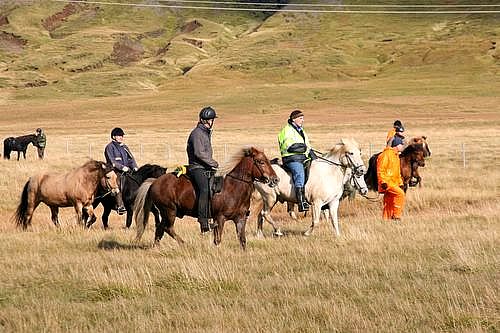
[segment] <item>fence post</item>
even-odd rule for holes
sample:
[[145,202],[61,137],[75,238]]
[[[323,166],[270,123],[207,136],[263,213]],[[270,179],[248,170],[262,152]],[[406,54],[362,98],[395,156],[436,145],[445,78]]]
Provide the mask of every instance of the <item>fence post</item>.
[[466,158],[465,143],[462,143],[462,152],[463,166],[464,170],[466,167]]
[[227,162],[228,160],[228,151],[227,144],[224,144],[224,161]]
[[373,147],[371,146],[373,146],[371,142],[369,144],[369,154],[370,158],[372,155]]
[[92,145],[93,144],[89,143],[89,158],[92,159]]
[[66,153],[69,154],[69,139],[67,139],[66,144]]
[[141,143],[140,145],[139,156],[140,154],[139,158],[142,159],[143,153],[143,144]]
[[170,148],[169,144],[166,144],[166,154],[167,164],[169,164],[170,160]]

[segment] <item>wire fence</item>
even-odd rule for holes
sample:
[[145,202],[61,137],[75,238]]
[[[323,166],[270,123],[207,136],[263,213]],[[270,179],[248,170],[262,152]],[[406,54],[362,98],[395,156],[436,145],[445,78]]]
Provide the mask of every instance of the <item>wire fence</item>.
[[[479,167],[486,164],[499,166],[500,142],[473,142],[451,143],[441,142],[435,143],[429,143],[432,153],[431,158],[434,160],[445,161],[453,166],[464,168]],[[186,143],[168,143],[151,140],[138,143],[127,143],[139,164],[152,163],[163,165],[169,167],[187,163]],[[98,160],[104,160],[104,148],[107,142],[90,142],[82,140],[66,139],[52,144],[48,144],[45,153],[45,158],[61,157],[73,160],[81,160],[90,158]],[[214,158],[221,164],[228,162],[245,146],[237,143],[213,143]],[[364,159],[367,163],[370,156],[383,150],[383,144],[367,143],[360,143],[360,147]],[[257,145],[258,149],[263,149],[268,158],[279,157],[279,151],[276,144]],[[31,148],[27,153],[27,159],[37,159],[36,149]],[[318,147],[314,148],[325,153],[331,147]],[[11,159],[17,159],[15,152],[11,155]]]

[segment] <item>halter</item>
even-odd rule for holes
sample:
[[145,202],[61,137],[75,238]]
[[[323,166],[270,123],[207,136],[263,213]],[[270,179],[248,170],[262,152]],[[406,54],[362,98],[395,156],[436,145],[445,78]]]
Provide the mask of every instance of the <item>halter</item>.
[[[111,194],[113,190],[111,185],[109,181],[106,176],[106,178],[105,179],[106,188],[107,192],[102,195],[95,197],[94,200],[100,199],[107,196],[107,195]],[[106,172],[105,177],[106,175],[107,173]]]

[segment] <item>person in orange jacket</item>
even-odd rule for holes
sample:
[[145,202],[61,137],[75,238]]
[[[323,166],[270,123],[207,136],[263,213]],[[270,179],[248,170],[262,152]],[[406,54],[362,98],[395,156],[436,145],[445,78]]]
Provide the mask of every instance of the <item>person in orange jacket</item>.
[[384,193],[384,199],[383,218],[386,220],[400,220],[405,200],[405,194],[402,188],[403,182],[401,175],[399,153],[404,149],[403,139],[399,136],[394,136],[390,143],[379,156],[377,159],[377,167],[378,187],[379,193]]
[[391,141],[393,137],[397,135],[404,139],[404,134],[403,136],[404,128],[401,121],[399,120],[395,120],[393,124],[393,128],[392,129],[388,131],[386,138],[386,143],[387,145],[391,145]]

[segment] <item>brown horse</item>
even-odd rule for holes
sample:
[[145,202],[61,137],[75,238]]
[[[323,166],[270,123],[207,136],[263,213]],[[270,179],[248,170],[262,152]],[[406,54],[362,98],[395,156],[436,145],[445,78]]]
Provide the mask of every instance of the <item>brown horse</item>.
[[[253,148],[243,149],[236,165],[230,172],[225,175],[221,192],[213,195],[211,203],[212,215],[217,225],[214,230],[214,245],[220,245],[225,220],[233,220],[235,224],[241,247],[245,250],[246,244],[245,227],[247,218],[249,214],[250,201],[254,188],[253,182],[258,181],[267,184],[271,187],[275,186],[279,181],[269,161],[263,152]],[[162,219],[160,223],[156,225],[155,244],[159,243],[165,231],[180,244],[184,242],[174,231],[175,217],[181,218],[186,215],[194,217],[198,216],[195,194],[192,183],[188,177],[184,176],[178,177],[172,173],[168,173],[154,180],[147,180],[138,190],[134,207],[136,214],[135,219],[137,227],[137,241],[141,238],[148,220],[150,210],[153,204],[159,211]]]
[[[421,137],[416,137],[411,139],[409,142],[410,146],[412,144],[422,144],[422,145],[424,149],[424,157],[426,158],[431,156],[431,152],[427,141],[427,137],[425,136],[419,136]],[[412,175],[408,185],[411,187],[414,187],[418,185],[421,186],[421,179],[420,175],[418,171],[418,163],[414,163],[412,166]]]
[[[400,155],[400,168],[403,181],[403,189],[406,193],[413,173],[413,169],[418,166],[425,167],[425,154],[423,144],[409,144]],[[377,172],[377,159],[380,153],[377,153],[372,156],[369,161],[369,167],[364,177],[368,188],[374,191],[378,191]]]
[[17,225],[25,229],[30,225],[34,211],[41,202],[45,203],[51,209],[52,221],[56,226],[59,226],[58,213],[60,207],[69,207],[73,206],[76,212],[79,224],[84,223],[82,216],[84,210],[89,219],[95,220],[96,218],[93,212],[92,203],[94,199],[94,195],[99,184],[103,184],[105,188],[115,194],[119,192],[119,186],[117,180],[117,176],[111,167],[100,161],[90,160],[82,166],[66,174],[60,174],[44,173],[32,176],[25,185],[21,197],[21,199],[14,217]]

